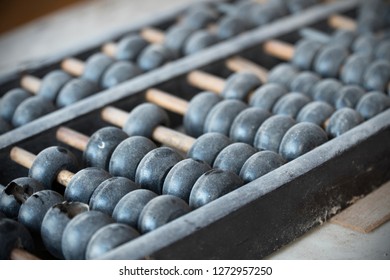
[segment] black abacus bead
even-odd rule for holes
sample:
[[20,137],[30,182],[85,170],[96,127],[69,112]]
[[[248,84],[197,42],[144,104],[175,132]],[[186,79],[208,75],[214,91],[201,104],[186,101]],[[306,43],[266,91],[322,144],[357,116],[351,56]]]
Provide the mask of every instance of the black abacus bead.
[[88,260],[97,259],[105,253],[117,247],[138,237],[139,233],[133,228],[125,224],[113,223],[114,224],[109,224],[101,228],[93,235],[88,243],[86,251],[86,259]]
[[369,65],[364,75],[363,80],[364,87],[368,90],[375,90],[384,92],[386,90],[387,86],[390,81],[390,62],[388,61],[380,60],[376,60]]
[[33,252],[35,248],[34,241],[28,230],[21,224],[14,220],[7,218],[0,218],[0,260],[6,260],[10,259],[10,256],[13,249],[18,248],[25,249],[26,251]]
[[317,101],[323,101],[329,104],[334,104],[334,102],[338,99],[340,91],[343,85],[337,80],[332,78],[328,78],[322,80],[316,84],[313,88],[312,93],[313,99]]
[[32,178],[28,177],[23,177],[15,179],[8,184],[0,194],[0,212],[4,213],[8,217],[14,219],[18,217],[19,210],[22,204],[34,193],[44,189],[44,186],[38,181]]
[[201,7],[203,8],[197,8],[193,10],[191,9],[189,13],[185,15],[183,20],[179,23],[184,26],[185,26],[194,30],[197,30],[202,29],[207,27],[207,25],[211,23],[217,19],[218,15],[215,11],[209,8],[205,8]]
[[229,136],[233,142],[241,142],[246,143],[252,145],[257,131],[258,129],[265,120],[271,116],[271,113],[265,110],[258,108],[254,107],[250,107],[242,111],[234,120],[232,125],[230,129]]
[[221,94],[225,99],[230,99],[245,100],[252,91],[261,86],[261,82],[255,74],[246,72],[239,72],[229,76],[229,77],[226,81],[224,88]]
[[273,113],[276,114],[283,115],[287,115],[293,118],[297,118],[296,117],[299,112],[304,106],[310,102],[310,99],[305,95],[301,93],[294,92],[285,95],[279,99],[276,103],[273,108]]
[[246,183],[250,182],[258,178],[283,165],[285,161],[279,154],[272,151],[261,151],[252,155],[243,165],[240,171],[239,175],[244,181]]
[[315,101],[309,103],[301,109],[296,118],[297,122],[308,122],[313,123],[319,126],[323,126],[326,120],[331,116],[334,111],[333,107],[327,103],[322,101]]
[[247,104],[241,101],[228,99],[229,100],[224,100],[215,105],[211,110],[207,116],[204,125],[204,133],[211,132],[217,132],[225,135],[229,135],[229,131],[236,116],[242,111],[247,108]]
[[184,54],[186,55],[190,55],[202,50],[206,48],[219,42],[219,38],[214,34],[209,32],[206,30],[199,30],[194,32],[191,36],[186,42],[184,46]]
[[71,80],[72,78],[70,75],[61,70],[54,70],[46,75],[42,80],[41,85],[37,94],[37,95],[45,98],[50,100],[54,102],[56,99],[63,86]]
[[69,221],[79,214],[85,212],[89,210],[89,206],[86,204],[78,202],[69,202],[65,201],[60,203],[53,205],[46,213],[42,222],[41,229],[41,237],[46,249],[56,258],[63,259],[64,257],[62,253],[62,236],[65,228]]
[[173,220],[190,212],[191,210],[189,206],[185,201],[178,197],[170,195],[161,195],[149,201],[143,209],[139,217],[138,226],[141,233],[146,233],[156,229],[168,223]]
[[72,177],[67,186],[64,193],[65,199],[68,201],[76,201],[88,204],[93,193],[98,186],[104,181],[112,177],[107,171],[102,169],[94,167],[89,167],[84,169],[83,169],[78,172]]
[[390,97],[381,92],[375,91],[367,93],[359,100],[359,101],[356,106],[356,111],[358,111],[365,120],[369,119],[375,116],[390,107]]
[[98,87],[97,83],[84,79],[80,79],[76,78],[71,80],[64,85],[60,91],[57,97],[56,102],[56,107],[64,107],[72,104],[82,99],[94,94],[98,91],[99,87]]
[[345,60],[349,54],[347,50],[343,47],[336,45],[329,45],[321,49],[321,50],[316,57],[314,63],[314,68],[317,73],[326,78],[329,77],[333,78],[338,77],[341,67]]
[[141,52],[148,44],[148,42],[138,34],[133,34],[123,38],[118,42],[115,54],[116,59],[119,60],[124,60],[135,61]]
[[228,146],[221,151],[218,155],[214,162],[213,168],[220,169],[226,171],[230,171],[238,175],[242,167],[248,158],[258,151],[252,146],[248,144],[237,142],[239,143],[234,143]]
[[31,93],[30,93],[23,89],[19,88],[16,88],[11,90],[4,94],[0,101],[0,118],[8,122],[11,122],[15,111],[19,104],[20,104],[26,99],[32,96]]
[[82,77],[83,78],[97,83],[100,84],[102,79],[103,75],[108,68],[115,62],[114,59],[102,53],[95,53],[86,60],[85,65],[84,71]]
[[129,136],[122,130],[116,127],[105,127],[98,130],[90,136],[88,143],[83,154],[83,160],[86,166],[98,167],[103,169],[108,170],[111,156],[113,152],[120,143]]
[[153,130],[160,125],[168,126],[169,122],[169,118],[167,114],[163,109],[156,105],[151,103],[142,103],[133,109],[129,114],[126,122],[123,129],[129,136],[143,136],[148,138],[152,138]]
[[79,169],[79,164],[75,155],[65,148],[56,146],[52,146],[54,147],[49,147],[41,151],[36,157],[29,171],[29,176],[39,181],[43,184],[46,189],[51,189],[54,182],[56,181],[58,173],[62,170],[66,170],[74,172]]
[[379,43],[377,37],[376,37],[372,34],[363,34],[361,35],[355,39],[352,45],[352,49],[354,53],[364,54],[369,55],[373,55],[378,44]]
[[339,96],[336,101],[335,104],[336,109],[340,109],[345,107],[354,108],[355,108],[360,99],[362,98],[365,93],[365,92],[360,86],[354,85],[346,85],[341,88],[339,92]]
[[157,68],[174,59],[175,57],[175,53],[166,46],[161,44],[150,44],[150,45],[144,48],[140,54],[137,59],[137,63],[140,68],[144,71],[149,71]]
[[244,182],[238,175],[234,173],[229,171],[225,171],[218,169],[212,169],[201,176],[195,183],[190,195],[189,203],[191,208],[198,208],[242,186]]
[[299,41],[296,45],[294,53],[292,60],[293,65],[294,65],[300,69],[304,70],[308,70],[312,69],[314,64],[314,60],[317,55],[317,54],[322,46],[322,44],[313,40],[310,40],[304,39]]
[[281,141],[279,149],[279,153],[285,160],[289,161],[293,160],[326,142],[328,140],[327,135],[324,130],[317,125],[312,123],[302,122],[295,125],[288,130]]
[[166,46],[174,52],[176,56],[180,56],[183,54],[183,50],[186,43],[186,42],[194,32],[195,30],[187,26],[179,25],[175,25],[173,26],[167,30],[164,40],[164,45]]
[[168,147],[160,147],[151,151],[142,159],[137,168],[135,182],[140,185],[144,188],[151,190],[158,194],[162,194],[162,189],[165,178],[171,168],[180,161],[184,159],[179,153],[172,149]]
[[217,31],[217,35],[221,40],[225,40],[230,38],[243,32],[247,29],[247,27],[244,21],[237,17],[228,15],[228,16],[223,17],[218,23]]
[[342,68],[340,76],[341,80],[346,84],[354,84],[363,86],[363,80],[364,74],[367,68],[367,65],[369,65],[371,61],[371,56],[366,54],[355,53],[348,57]]
[[388,39],[380,42],[377,46],[375,51],[375,55],[376,59],[390,61],[390,39]]
[[56,109],[53,103],[47,99],[40,96],[33,96],[24,100],[16,109],[13,116],[12,120],[12,124],[17,127],[24,125],[40,117],[52,112]]
[[174,166],[172,168],[167,175],[164,182],[163,186],[162,193],[176,196],[188,202],[191,190],[197,179],[203,174],[212,168],[206,163],[202,161],[191,159],[193,158],[189,158],[181,161]]
[[256,134],[254,141],[254,147],[260,150],[268,150],[272,151],[277,152],[279,151],[279,147],[283,137],[290,128],[296,124],[296,121],[290,117],[285,115],[275,115],[264,121],[264,122],[259,128]]
[[342,47],[346,49],[350,49],[352,47],[353,43],[357,37],[357,33],[354,31],[342,29],[338,29],[340,30],[336,30],[334,34],[332,35],[332,39],[330,43],[332,45],[336,45]]
[[221,150],[232,143],[231,139],[224,135],[223,134],[214,132],[215,133],[208,133],[204,134],[198,138],[194,143],[191,148],[188,152],[188,157],[198,160],[204,161],[211,166],[213,165],[215,159]]
[[134,63],[127,61],[117,61],[109,66],[104,73],[101,80],[101,86],[104,88],[110,88],[115,86],[125,81],[133,78],[141,74],[142,72],[138,66]]
[[18,221],[22,223],[25,226],[31,231],[36,233],[40,233],[41,225],[45,215],[49,208],[56,204],[61,202],[64,200],[62,195],[54,191],[50,190],[44,190],[36,192],[32,195],[24,202],[20,208],[18,217]]
[[267,83],[274,83],[279,84],[283,86],[288,90],[291,86],[292,81],[294,80],[298,73],[298,71],[293,65],[286,63],[281,63],[274,67],[269,71]]
[[117,204],[114,210],[112,215],[116,222],[126,224],[135,228],[139,227],[138,226],[138,222],[139,216],[147,203],[154,198],[157,197],[157,194],[149,190],[145,189],[139,189],[131,192],[125,195]]
[[90,199],[89,203],[91,210],[95,210],[111,215],[116,205],[123,196],[130,192],[135,190],[139,188],[139,185],[125,177],[112,177],[102,182],[95,190]]
[[290,90],[293,92],[297,92],[302,93],[311,98],[312,98],[311,93],[313,88],[321,79],[318,75],[313,72],[307,71],[303,71],[297,75],[291,83]]
[[361,116],[359,112],[350,108],[344,108],[337,110],[331,117],[326,127],[326,131],[328,134],[330,138],[332,138],[337,137],[351,129],[359,124],[364,121],[363,117]]
[[260,5],[254,6],[249,15],[256,26],[261,26],[271,22],[284,14],[284,10],[279,7],[281,6],[266,4],[264,5]]
[[11,124],[10,124],[6,121],[1,118],[0,119],[0,135],[7,132],[11,130],[12,128]]
[[135,181],[135,176],[137,167],[139,163],[146,154],[157,147],[155,143],[149,139],[145,137],[141,136],[132,136],[121,142],[116,148],[112,154],[109,165],[109,172],[114,176],[120,176],[128,178],[133,181]]
[[289,11],[292,13],[298,13],[308,8],[321,2],[322,1],[316,0],[288,0],[290,1],[285,1]]
[[183,122],[186,133],[194,137],[198,137],[203,134],[203,127],[207,116],[211,109],[218,103],[224,99],[221,96],[211,92],[202,92],[193,97],[190,102],[186,113],[184,117]]
[[267,83],[259,88],[254,92],[250,98],[249,105],[252,107],[256,107],[271,112],[275,104],[281,97],[287,93],[287,89],[284,87],[278,84],[272,83]]
[[80,260],[85,259],[85,255],[88,243],[95,232],[101,228],[109,224],[114,223],[114,220],[109,216],[101,212],[97,211],[87,211],[78,215],[71,220],[69,222],[65,228],[62,238],[62,249],[65,259],[69,259]]

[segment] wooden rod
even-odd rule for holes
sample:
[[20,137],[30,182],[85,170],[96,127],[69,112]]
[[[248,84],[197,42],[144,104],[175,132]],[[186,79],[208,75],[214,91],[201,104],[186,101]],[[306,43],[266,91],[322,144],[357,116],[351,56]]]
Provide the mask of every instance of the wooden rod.
[[165,35],[163,31],[157,29],[155,28],[149,27],[141,30],[140,33],[141,37],[143,38],[150,43],[161,44],[163,43],[165,39]]
[[66,187],[69,183],[72,178],[73,178],[74,174],[74,173],[67,170],[63,170],[59,172],[57,176],[57,182]]
[[173,112],[177,113],[181,115],[185,115],[188,110],[188,101],[157,89],[153,88],[146,90],[146,100],[157,105],[170,111]]
[[211,91],[216,93],[221,94],[225,86],[225,80],[223,79],[208,73],[204,72],[200,70],[194,70],[196,71],[191,71],[187,76],[187,81],[193,86],[207,91]]
[[12,260],[40,260],[39,258],[34,255],[33,255],[27,251],[26,251],[22,249],[16,248],[11,251],[10,258]]
[[115,107],[109,106],[104,108],[103,109],[101,113],[101,118],[105,121],[115,125],[122,128],[125,124],[128,116],[128,113]]
[[337,14],[333,14],[335,15],[331,15],[328,20],[328,24],[332,27],[336,29],[342,29],[354,31],[357,29],[357,25],[356,21],[346,16],[341,15]]
[[82,61],[78,59],[74,58],[66,58],[61,64],[61,68],[67,72],[68,73],[75,76],[80,76],[84,73],[85,67],[85,63]]
[[57,130],[56,135],[56,139],[64,143],[81,151],[84,151],[88,145],[89,137],[81,133],[66,127],[61,127]]
[[174,148],[187,153],[193,145],[195,141],[196,140],[192,137],[188,136],[184,134],[163,126],[158,126],[153,132],[152,136],[155,141]]
[[35,94],[39,91],[41,84],[41,80],[38,78],[30,75],[26,75],[24,76],[23,76],[20,82],[22,88],[23,88]]
[[231,70],[235,72],[244,71],[250,72],[258,76],[262,83],[266,83],[268,78],[268,70],[261,66],[252,62],[252,61],[246,59],[242,57],[236,56],[233,57],[228,59],[225,61],[227,67]]
[[290,61],[293,57],[295,48],[292,44],[284,42],[277,40],[270,40],[266,42],[265,42],[263,46],[263,50],[268,54],[278,58],[286,61]]
[[113,57],[115,57],[117,50],[117,44],[115,43],[112,42],[104,44],[102,48],[102,52],[108,56]]

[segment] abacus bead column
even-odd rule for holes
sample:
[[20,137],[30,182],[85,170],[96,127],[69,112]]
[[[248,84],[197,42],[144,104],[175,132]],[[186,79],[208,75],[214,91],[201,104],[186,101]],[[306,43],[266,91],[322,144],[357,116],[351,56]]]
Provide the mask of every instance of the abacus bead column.
[[370,64],[365,73],[363,79],[364,87],[369,90],[386,91],[387,86],[390,81],[390,62],[382,60],[377,60]]
[[18,215],[21,205],[34,193],[44,189],[44,186],[38,181],[32,178],[28,177],[20,177],[22,178],[17,178],[10,182],[0,194],[0,212],[4,213],[8,218],[16,219]]
[[326,127],[326,130],[330,138],[332,138],[337,137],[351,129],[359,124],[364,120],[362,116],[357,111],[350,108],[343,108],[341,109],[336,111],[331,117]]
[[40,96],[33,96],[24,100],[16,109],[13,116],[12,120],[12,124],[16,127],[22,126],[42,116],[52,112],[56,109],[52,102]]
[[347,50],[343,47],[335,45],[330,45],[323,48],[316,57],[314,64],[314,68],[317,73],[324,77],[337,77],[341,67],[343,63],[349,54]]
[[4,94],[4,95],[0,101],[0,118],[1,118],[8,122],[11,122],[15,111],[19,104],[20,104],[26,99],[30,97],[31,97],[31,93],[30,93],[23,89],[19,88],[16,88],[11,90]]
[[170,195],[161,195],[153,199],[148,202],[140,214],[138,223],[139,227],[138,227],[141,233],[146,233],[156,229],[161,226],[185,214],[189,213],[191,209],[187,203],[183,200],[178,197]]
[[167,47],[163,45],[159,44],[152,44],[143,49],[143,50],[138,57],[137,62],[140,68],[144,71],[149,71],[155,69],[172,60],[175,58],[175,54]]
[[279,153],[282,157],[288,161],[290,161],[308,152],[318,146],[324,143],[328,140],[327,136],[324,130],[319,127],[319,126],[312,123],[303,122],[295,125],[289,129],[283,137],[279,149]]
[[8,260],[13,249],[16,248],[22,248],[30,252],[32,252],[35,248],[34,242],[28,230],[21,224],[14,220],[7,218],[0,218],[0,260]]
[[95,210],[111,215],[116,205],[123,196],[130,192],[135,190],[140,187],[132,181],[124,177],[113,177],[104,181],[99,185],[91,196],[89,204],[91,209]]
[[140,36],[138,34],[134,34],[125,37],[120,40],[117,45],[117,49],[115,55],[117,60],[124,60],[135,61],[138,56],[141,52],[148,44],[145,39],[144,39]]
[[79,169],[79,165],[77,159],[70,151],[62,147],[54,146],[53,147],[49,147],[41,151],[36,157],[29,171],[29,176],[39,181],[43,184],[46,189],[51,189],[53,184],[56,180],[58,173],[62,170],[67,170],[73,172]]
[[18,218],[19,221],[31,231],[36,233],[40,233],[41,225],[45,215],[48,209],[54,205],[63,201],[63,196],[56,192],[51,190],[41,190],[43,191],[36,192],[25,201],[20,208]]
[[76,78],[66,83],[60,91],[57,97],[56,102],[57,107],[64,107],[72,104],[97,92],[98,90],[98,85],[94,82],[84,79],[80,79]]
[[110,88],[115,86],[125,81],[135,77],[141,74],[142,72],[139,68],[138,66],[131,62],[125,61],[118,61],[112,64],[111,64],[103,74],[101,81],[101,86],[106,89],[106,88]]
[[65,259],[85,259],[86,250],[89,242],[94,233],[101,228],[109,224],[114,223],[114,220],[109,216],[101,212],[95,211],[87,211],[80,214],[75,217],[69,222],[65,228],[62,238],[62,249]]
[[102,53],[96,53],[89,57],[86,62],[85,65],[84,71],[82,76],[83,78],[97,83],[100,84],[104,73],[114,62],[114,60],[106,55]]
[[141,213],[145,205],[151,200],[157,196],[157,194],[149,190],[145,189],[139,189],[131,192],[122,197],[115,207],[112,215],[116,222],[126,224],[135,228],[139,227],[138,226],[138,220]]
[[162,193],[176,196],[188,202],[191,190],[196,181],[200,176],[212,168],[206,163],[202,161],[191,159],[193,158],[189,158],[181,161],[171,168],[164,181]]
[[125,224],[113,223],[114,224],[109,224],[101,228],[93,235],[88,243],[86,251],[86,259],[90,260],[99,258],[101,256],[105,253],[117,247],[138,237],[139,233],[131,227]]
[[133,109],[129,114],[126,122],[123,129],[128,135],[133,136],[137,135],[146,137],[151,139],[154,130],[157,126],[162,125],[168,126],[169,120],[167,113],[162,109],[156,105],[151,103],[142,103]]
[[331,116],[334,111],[333,107],[327,103],[320,101],[315,101],[309,103],[300,110],[296,119],[299,122],[308,122],[313,123],[319,126],[323,126],[323,125],[327,119]]
[[129,136],[122,130],[116,127],[105,127],[100,129],[91,135],[85,150],[83,154],[83,160],[86,166],[98,167],[103,169],[108,170],[109,166],[110,159],[113,152],[120,143]]
[[229,171],[225,171],[218,169],[212,169],[201,176],[195,183],[190,195],[189,203],[191,208],[198,208],[238,188],[243,185],[243,181],[239,176],[234,173]]
[[96,188],[104,181],[110,178],[112,176],[108,172],[102,169],[93,167],[89,167],[81,170],[75,174],[69,182],[65,190],[64,194],[66,201],[75,201],[82,202],[88,204],[91,197]]
[[259,88],[254,92],[250,98],[249,104],[250,106],[259,108],[271,112],[275,104],[283,95],[287,94],[287,89],[284,87],[278,84],[274,83],[267,83]]
[[226,81],[225,86],[222,92],[222,96],[226,99],[230,99],[245,100],[249,94],[253,90],[257,88],[262,84],[258,77],[254,74],[245,72],[240,72],[230,75]]
[[41,229],[41,237],[46,249],[54,256],[57,258],[62,259],[64,258],[61,245],[62,243],[62,236],[65,228],[69,221],[79,214],[88,211],[89,209],[88,205],[80,202],[69,202],[66,201],[53,205],[46,213],[42,222]]
[[137,168],[135,182],[139,184],[144,188],[151,190],[158,194],[162,194],[162,189],[165,178],[171,168],[177,163],[184,159],[181,155],[172,149],[167,147],[160,147],[151,151],[142,159]]
[[374,91],[366,94],[361,98],[356,106],[356,111],[358,111],[365,120],[369,119],[380,113],[390,107],[390,98],[382,92]]
[[54,102],[56,100],[57,96],[64,85],[69,82],[72,78],[70,75],[61,70],[54,70],[46,75],[42,80],[41,85],[38,92],[38,96],[40,96],[50,100]]

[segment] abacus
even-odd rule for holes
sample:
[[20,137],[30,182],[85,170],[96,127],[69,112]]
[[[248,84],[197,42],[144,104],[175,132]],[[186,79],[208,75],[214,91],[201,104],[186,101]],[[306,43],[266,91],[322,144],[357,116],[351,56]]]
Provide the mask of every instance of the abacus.
[[[335,2],[269,1],[210,1],[151,20],[92,48],[75,53],[22,73],[12,73],[1,80],[2,102],[0,106],[4,133],[0,137],[0,216],[1,236],[5,236],[0,252],[1,259],[169,259],[262,258],[295,239],[347,206],[354,197],[367,194],[390,179],[390,110],[390,77],[388,19],[378,16],[375,22],[366,14],[378,7],[368,8],[354,0]],[[381,9],[389,9],[388,4],[376,1]],[[252,18],[242,17],[252,9]]]

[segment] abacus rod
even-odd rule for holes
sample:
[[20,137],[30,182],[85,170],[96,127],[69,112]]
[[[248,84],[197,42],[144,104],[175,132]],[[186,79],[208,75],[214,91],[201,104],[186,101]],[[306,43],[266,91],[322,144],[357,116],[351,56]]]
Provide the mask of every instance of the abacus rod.
[[122,128],[123,128],[126,122],[128,115],[128,113],[124,111],[114,107],[110,106],[103,108],[101,112],[101,117],[103,120]]
[[152,88],[147,90],[145,96],[146,100],[170,111],[173,112],[177,113],[181,115],[185,115],[188,110],[188,101],[165,92],[154,88]]
[[32,254],[24,250],[17,248],[16,248],[11,251],[10,258],[12,260],[40,260],[39,258]]
[[140,32],[140,36],[150,43],[162,44],[163,43],[165,39],[165,35],[164,32],[158,29],[150,27],[146,27],[148,28],[143,28]]
[[190,72],[187,76],[187,81],[192,85],[199,88],[221,94],[225,86],[225,80],[223,79],[208,73],[204,72],[200,70],[195,70]]
[[58,140],[64,143],[81,151],[83,151],[86,149],[89,139],[89,137],[83,134],[63,126],[57,130],[56,135],[57,140]]
[[332,27],[336,29],[343,29],[347,30],[354,31],[357,29],[357,25],[356,21],[348,17],[342,15],[336,14],[332,15],[328,18],[328,24]]
[[268,70],[261,66],[257,64],[256,64],[249,60],[239,56],[235,56],[226,60],[225,64],[226,64],[227,68],[235,72],[243,71],[247,71],[252,73],[256,75],[260,80],[262,83],[266,83],[268,78]]
[[20,83],[22,88],[23,88],[35,94],[38,92],[41,85],[41,81],[39,78],[29,75],[24,75],[21,79]]
[[64,69],[66,69],[67,72],[75,76],[82,76],[83,72],[84,74],[85,67],[85,63],[82,61],[76,58],[68,58],[64,60],[63,60],[61,64],[61,68]]
[[263,49],[266,53],[270,55],[286,61],[290,61],[293,57],[295,49],[294,45],[293,45],[289,43],[274,39],[275,40],[270,40],[264,43],[263,45]]
[[115,57],[115,55],[117,51],[117,44],[112,42],[111,42],[104,44],[102,47],[102,52],[111,57]]

